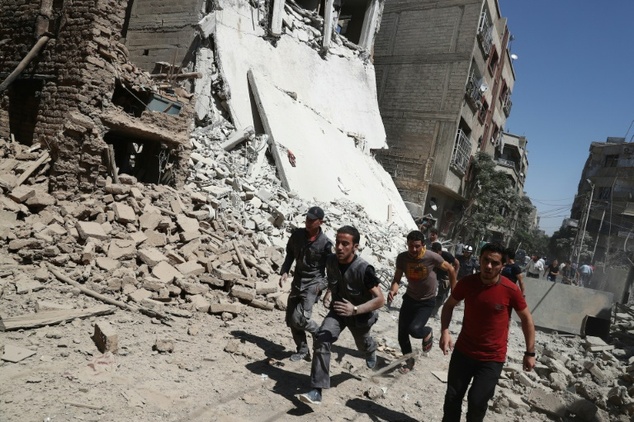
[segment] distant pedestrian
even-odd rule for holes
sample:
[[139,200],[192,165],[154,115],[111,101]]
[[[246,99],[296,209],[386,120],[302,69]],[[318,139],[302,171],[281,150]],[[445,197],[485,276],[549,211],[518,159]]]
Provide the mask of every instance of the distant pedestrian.
[[425,243],[427,250],[431,250],[433,248],[431,248],[433,243],[438,241],[439,236],[439,232],[437,228],[433,227],[428,230],[428,235],[426,240]]
[[569,259],[564,265],[563,269],[559,270],[562,275],[562,283],[571,285],[573,284],[577,284],[579,275],[574,266]]
[[[468,407],[466,420],[470,422],[483,421],[488,407],[488,402],[493,396],[506,359],[511,310],[515,310],[520,319],[526,345],[523,361],[523,370],[530,371],[535,367],[535,329],[531,314],[519,288],[500,275],[504,262],[504,250],[501,245],[487,244],[481,249],[480,262],[480,273],[460,279],[442,310],[440,347],[445,355],[452,351],[447,377],[447,386],[443,409],[443,422],[459,422],[461,418],[462,401],[468,389]],[[461,328],[455,347],[449,329],[454,308],[464,299],[464,314]]]
[[327,255],[332,254],[333,243],[323,232],[321,228],[324,218],[324,211],[319,207],[315,206],[310,208],[306,214],[305,227],[297,229],[291,234],[286,247],[286,257],[280,270],[281,276],[279,283],[281,288],[287,279],[292,265],[295,260],[295,270],[287,303],[286,314],[286,323],[290,328],[296,347],[296,352],[290,356],[290,361],[310,360],[309,348],[307,342],[306,332],[315,335],[319,327],[318,323],[311,319],[313,306],[320,297],[322,290],[326,288],[325,268]]
[[556,282],[557,277],[559,274],[559,264],[557,259],[554,259],[548,266],[544,272],[544,275],[548,281],[555,282]]
[[360,240],[360,235],[356,227],[344,226],[337,230],[335,246],[335,254],[329,256],[326,265],[327,269],[328,289],[324,298],[324,306],[330,309],[318,330],[314,342],[314,356],[312,361],[310,381],[311,390],[298,396],[300,401],[312,404],[322,404],[322,389],[330,387],[330,368],[331,348],[345,328],[349,329],[360,352],[364,354],[367,367],[374,368],[377,361],[376,353],[377,345],[370,333],[371,328],[378,319],[378,309],[384,305],[385,301],[380,285],[380,281],[375,273],[374,267],[356,254]]
[[459,237],[455,246],[454,255],[456,257],[461,256],[463,253],[464,246],[465,246],[463,242],[462,243],[462,238]]
[[544,271],[544,267],[541,261],[537,255],[532,255],[531,259],[528,263],[526,267],[526,271],[527,277],[539,279],[540,278],[540,274]]
[[476,259],[472,255],[473,251],[473,247],[469,245],[465,245],[463,249],[463,254],[455,257],[459,260],[459,270],[457,275],[457,279],[460,279],[468,275],[474,274],[478,269],[478,263]]
[[586,262],[580,267],[579,268],[579,276],[580,274],[579,282],[579,286],[582,287],[588,287],[592,277],[593,273],[593,268]]
[[502,276],[506,277],[517,285],[518,285],[523,295],[525,296],[525,285],[523,279],[522,271],[518,264],[515,261],[515,251],[509,248],[505,250],[506,263],[503,268],[501,272]]

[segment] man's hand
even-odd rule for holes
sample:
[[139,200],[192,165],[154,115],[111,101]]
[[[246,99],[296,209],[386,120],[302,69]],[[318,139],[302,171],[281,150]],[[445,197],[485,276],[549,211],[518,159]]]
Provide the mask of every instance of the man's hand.
[[325,308],[329,309],[331,304],[331,293],[329,289],[327,289],[325,294],[323,300],[322,298],[322,303]]
[[387,302],[390,303],[392,302],[397,295],[398,294],[398,290],[394,291],[391,288],[390,291],[388,293]]
[[525,355],[523,359],[523,367],[524,371],[529,372],[535,367],[536,358],[533,356],[527,356]]
[[287,280],[288,276],[288,273],[285,273],[281,275],[279,282],[279,287],[281,288],[283,287],[283,283]]
[[352,316],[354,313],[354,306],[352,303],[345,299],[343,299],[343,302],[337,301],[334,302],[333,308],[335,311],[337,315],[344,316]]
[[453,349],[453,342],[448,330],[444,330],[443,332],[442,330],[441,336],[439,342],[439,346],[443,353],[445,355],[449,354]]

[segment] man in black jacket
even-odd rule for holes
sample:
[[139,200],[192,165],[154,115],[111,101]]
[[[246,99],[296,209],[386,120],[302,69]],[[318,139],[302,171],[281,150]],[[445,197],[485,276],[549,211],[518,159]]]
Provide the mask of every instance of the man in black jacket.
[[332,241],[327,238],[320,227],[324,218],[324,211],[316,206],[309,209],[306,215],[305,228],[300,228],[294,231],[288,241],[286,249],[286,257],[281,269],[280,288],[287,279],[292,263],[296,262],[294,275],[286,309],[286,323],[290,328],[297,347],[296,353],[290,356],[290,361],[310,360],[306,331],[315,336],[319,325],[311,319],[313,306],[326,286],[325,271],[326,259],[332,252]]

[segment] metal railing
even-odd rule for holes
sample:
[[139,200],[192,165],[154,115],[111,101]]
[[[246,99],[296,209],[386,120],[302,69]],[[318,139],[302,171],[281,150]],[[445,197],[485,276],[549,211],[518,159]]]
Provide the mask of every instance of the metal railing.
[[454,146],[451,159],[451,166],[457,170],[464,174],[466,171],[471,155],[471,141],[469,137],[465,134],[463,130],[459,129],[456,136],[456,140]]

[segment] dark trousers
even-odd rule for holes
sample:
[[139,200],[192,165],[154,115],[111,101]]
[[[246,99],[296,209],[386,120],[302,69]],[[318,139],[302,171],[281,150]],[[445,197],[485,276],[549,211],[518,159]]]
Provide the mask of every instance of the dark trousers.
[[539,279],[539,273],[535,273],[527,272],[527,277]]
[[[437,295],[435,299],[435,305],[432,314],[435,319],[438,315],[438,313],[441,308],[449,295],[450,289],[449,287],[445,287],[445,280],[438,280],[438,290]],[[446,285],[449,286],[449,282],[447,279]]]
[[317,323],[311,319],[313,306],[319,298],[319,288],[315,286],[300,292],[292,292],[288,299],[286,313],[286,324],[290,327],[293,338],[296,345],[296,349],[298,353],[308,353],[309,349],[307,343],[307,339],[306,332],[315,335],[319,327]]
[[359,324],[356,323],[356,317],[347,317],[339,316],[332,309],[324,319],[315,337],[314,344],[314,355],[312,360],[311,373],[311,388],[330,388],[330,379],[329,370],[332,344],[337,340],[343,330],[348,327],[353,337],[358,350],[362,352],[367,359],[377,348],[376,342],[370,334],[371,327],[376,321],[376,317],[369,319],[365,318],[363,323]]
[[426,326],[427,323],[434,309],[436,301],[436,297],[421,301],[416,301],[406,294],[404,294],[399,316],[398,329],[398,339],[402,354],[407,354],[412,352],[412,347],[409,336],[419,339],[423,339],[429,335],[432,331],[431,327]]
[[467,356],[454,349],[451,358],[448,373],[447,387],[443,409],[444,413],[442,422],[460,422],[462,401],[472,379],[473,383],[468,393],[468,401],[467,422],[480,422],[484,420],[488,405],[488,401],[492,398],[504,364],[503,362],[478,361]]

